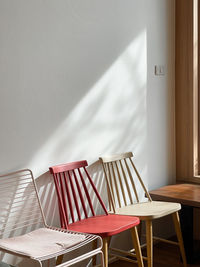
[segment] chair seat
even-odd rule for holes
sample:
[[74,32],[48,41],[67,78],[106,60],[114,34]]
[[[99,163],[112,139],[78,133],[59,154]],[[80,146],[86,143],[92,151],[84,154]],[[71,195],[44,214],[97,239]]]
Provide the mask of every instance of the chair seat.
[[150,201],[152,202],[137,203],[120,208],[117,208],[115,214],[131,215],[139,217],[142,220],[146,220],[159,218],[173,213],[176,212],[181,209],[181,205],[178,203],[166,202],[154,201]]
[[114,235],[131,228],[139,224],[139,218],[131,216],[126,216],[120,215],[111,214],[107,215],[99,215],[97,216],[84,219],[85,220],[78,221],[69,225],[69,230],[70,230],[87,233],[100,235],[102,237],[106,237]]
[[41,228],[26,234],[15,237],[3,239],[0,240],[0,248],[6,251],[11,251],[19,255],[27,256],[34,259],[44,260],[44,259],[57,256],[64,253],[65,250],[85,240],[85,236],[81,234],[64,232],[46,228]]

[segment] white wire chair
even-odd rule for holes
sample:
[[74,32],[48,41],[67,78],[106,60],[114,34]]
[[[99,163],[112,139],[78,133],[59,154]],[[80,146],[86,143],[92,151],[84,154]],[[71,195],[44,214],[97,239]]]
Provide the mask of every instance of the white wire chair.
[[[95,257],[99,254],[101,261],[101,266],[104,266],[102,247],[102,239],[98,236],[75,232],[55,227],[48,226],[46,222],[39,198],[39,197],[32,171],[27,169],[12,172],[4,175],[0,175],[0,250],[2,253],[6,253],[30,259],[39,263],[40,266],[43,266],[44,261],[56,258],[59,267],[66,267],[87,259]],[[60,262],[63,254],[71,253],[80,255],[72,258],[63,263]],[[96,247],[94,248],[94,243]]]

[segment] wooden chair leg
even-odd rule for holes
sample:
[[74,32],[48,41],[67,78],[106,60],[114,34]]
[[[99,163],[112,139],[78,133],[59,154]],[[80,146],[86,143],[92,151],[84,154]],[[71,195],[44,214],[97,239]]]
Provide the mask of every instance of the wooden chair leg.
[[112,237],[108,237],[108,248],[109,250],[111,239]]
[[104,266],[107,267],[108,267],[108,248],[109,238],[105,237],[104,239],[103,237],[103,248],[102,248],[104,256]]
[[131,230],[131,232],[133,243],[135,250],[138,263],[138,265],[139,267],[143,267],[144,266],[143,264],[143,260],[141,250],[139,239],[137,229],[138,228],[134,227]]
[[141,223],[137,226],[137,230],[139,238],[140,243],[141,243],[142,235],[142,221],[139,222]]
[[184,246],[182,235],[181,229],[179,216],[178,212],[176,212],[172,214],[175,228],[176,233],[179,244],[181,254],[183,262],[184,267],[187,267],[187,263],[186,258]]
[[146,235],[147,251],[147,257],[148,267],[153,267],[153,239],[152,226],[152,222],[151,220],[147,220],[146,223]]
[[[94,251],[97,247],[97,239],[95,239],[92,244],[92,248]],[[92,265],[95,266],[96,264],[96,256],[97,255],[93,256],[92,261]]]
[[61,255],[57,257],[56,264],[57,265],[61,264],[63,260],[64,255]]

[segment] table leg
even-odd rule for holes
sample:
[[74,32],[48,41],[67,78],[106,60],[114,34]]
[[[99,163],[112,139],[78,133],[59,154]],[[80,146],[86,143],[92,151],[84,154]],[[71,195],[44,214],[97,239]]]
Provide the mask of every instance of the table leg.
[[180,219],[182,232],[184,245],[185,249],[186,259],[187,257],[187,263],[194,263],[194,249],[193,230],[193,207],[189,206],[182,205],[182,208],[180,212]]

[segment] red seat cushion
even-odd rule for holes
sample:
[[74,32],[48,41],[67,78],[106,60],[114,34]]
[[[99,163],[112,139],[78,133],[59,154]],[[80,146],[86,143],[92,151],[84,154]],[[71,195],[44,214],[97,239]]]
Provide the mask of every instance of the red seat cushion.
[[93,217],[87,218],[77,222],[69,224],[69,230],[87,233],[100,235],[102,237],[106,237],[114,235],[131,228],[139,224],[140,222],[139,218],[137,217],[120,215],[110,214],[108,215],[100,215]]

